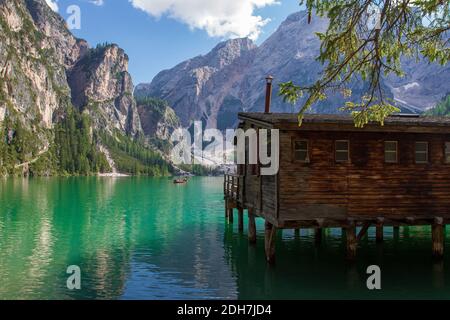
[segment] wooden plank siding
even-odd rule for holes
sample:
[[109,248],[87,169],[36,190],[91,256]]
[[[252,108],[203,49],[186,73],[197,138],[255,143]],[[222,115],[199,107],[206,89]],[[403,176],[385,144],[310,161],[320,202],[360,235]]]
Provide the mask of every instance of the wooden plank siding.
[[[450,164],[445,163],[445,142],[450,140],[450,134],[434,134],[375,132],[309,131],[286,131],[280,132],[279,213],[280,226],[287,221],[307,220],[320,218],[333,219],[372,217],[400,218],[398,217],[450,215]],[[294,160],[293,147],[294,140],[308,140],[310,160],[307,164]],[[350,144],[350,161],[346,163],[336,163],[334,146],[336,140],[348,140]],[[429,164],[415,164],[415,141],[425,141],[429,143]],[[398,141],[398,163],[385,163],[384,141]]]
[[[247,163],[245,166],[243,174],[243,181],[245,193],[244,198],[244,207],[252,209],[254,215],[262,217],[276,225],[278,225],[278,204],[277,200],[278,190],[278,176],[261,176],[254,166]],[[268,127],[264,127],[259,124],[247,124],[242,128],[245,130],[252,128],[256,130]],[[246,151],[248,154],[248,145],[246,145]]]
[[[225,195],[227,216],[232,219],[232,209],[237,206],[240,216],[239,231],[243,228],[242,219],[243,210],[248,208],[249,224],[249,242],[254,244],[256,240],[255,215],[265,219],[265,245],[266,259],[270,264],[275,261],[275,240],[278,229],[315,228],[316,242],[321,240],[323,228],[334,227],[342,228],[346,236],[347,258],[355,258],[358,243],[367,232],[370,226],[376,226],[376,239],[378,243],[383,242],[383,226],[394,226],[394,234],[399,226],[432,225],[432,255],[438,258],[443,257],[445,238],[444,229],[446,224],[450,224],[450,162],[450,150],[446,150],[446,143],[450,143],[450,117],[438,117],[407,115],[396,115],[386,118],[383,126],[373,122],[362,128],[355,127],[351,115],[305,115],[300,127],[296,114],[248,113],[239,113],[239,128],[246,129],[279,129],[279,172],[272,176],[262,176],[259,165],[249,164],[249,149],[246,145],[246,165],[238,165],[239,190],[243,193],[236,197],[236,192],[230,191],[230,175],[225,175]],[[356,226],[362,227],[357,235]]]

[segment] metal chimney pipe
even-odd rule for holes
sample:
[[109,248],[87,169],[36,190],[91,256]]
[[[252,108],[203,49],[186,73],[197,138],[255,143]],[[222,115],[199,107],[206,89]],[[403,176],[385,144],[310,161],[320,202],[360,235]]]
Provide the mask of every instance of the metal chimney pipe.
[[270,113],[271,102],[272,96],[272,83],[274,78],[272,76],[268,76],[266,79],[266,94],[265,109],[265,113]]

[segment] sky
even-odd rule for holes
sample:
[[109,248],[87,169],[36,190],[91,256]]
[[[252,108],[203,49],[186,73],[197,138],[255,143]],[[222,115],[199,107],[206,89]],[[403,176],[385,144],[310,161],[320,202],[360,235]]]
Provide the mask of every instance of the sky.
[[171,68],[183,61],[201,54],[206,54],[221,41],[232,38],[243,37],[249,37],[259,44],[272,34],[285,19],[289,15],[300,10],[299,0],[46,0],[48,4],[64,18],[68,19],[73,12],[67,12],[74,5],[80,7],[80,29],[72,30],[76,37],[86,39],[93,48],[99,43],[115,43],[124,49],[130,58],[129,70],[133,78],[134,83],[150,82],[157,73],[165,69]]

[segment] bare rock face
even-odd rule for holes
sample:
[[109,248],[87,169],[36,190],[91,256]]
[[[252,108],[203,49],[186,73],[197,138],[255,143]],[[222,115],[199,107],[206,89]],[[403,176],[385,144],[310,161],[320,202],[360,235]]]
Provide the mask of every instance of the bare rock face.
[[443,66],[434,63],[430,63],[423,61],[418,63],[414,60],[410,59],[402,59],[402,66],[407,76],[401,78],[390,76],[385,79],[385,84],[389,87],[396,102],[402,107],[414,112],[419,113],[435,107],[446,95],[450,94],[450,64]]
[[141,132],[141,127],[135,101],[133,95],[133,85],[131,77],[128,71],[128,57],[123,50],[116,45],[104,45],[91,50],[79,60],[69,74],[69,83],[72,90],[72,103],[81,110],[88,112],[94,120],[97,128],[105,129],[111,133],[116,129],[124,133],[129,134],[134,136]]
[[44,0],[18,0],[16,1],[0,1],[0,122],[8,115],[18,116],[28,130],[51,129],[58,119],[71,104],[91,114],[98,129],[112,130],[117,129],[126,134],[137,135],[141,130],[139,118],[133,96],[133,84],[128,71],[128,58],[122,49],[113,44],[95,49],[89,49],[87,42],[74,37],[67,28],[63,19],[49,8]]
[[194,119],[199,120],[203,119],[211,126],[215,126],[217,122],[217,115],[223,101],[228,95],[234,83],[239,82],[246,70],[237,70],[236,66],[247,67],[252,59],[256,46],[250,39],[234,39],[219,44],[207,55],[194,58],[184,62],[172,69],[161,72],[152,83],[139,85],[135,93],[137,97],[144,96],[154,96],[167,101],[172,105],[183,124],[187,126]]
[[25,2],[28,11],[32,17],[35,24],[38,29],[44,36],[40,48],[49,50],[51,54],[55,57],[60,64],[67,68],[71,68],[88,50],[88,43],[84,40],[75,38],[70,31],[66,28],[66,24],[62,17],[52,11],[44,1],[38,0],[26,0]]
[[[42,0],[26,1],[19,0],[17,1],[0,1],[0,122],[8,115],[18,118],[26,128],[33,131],[38,135],[42,128],[49,129],[53,127],[54,114],[57,109],[67,107],[70,100],[70,89],[67,82],[66,73],[66,68],[69,63],[79,58],[85,50],[85,44],[71,36],[64,24],[60,23],[55,25],[41,24],[45,19],[58,21],[58,16]],[[41,140],[44,145],[46,138],[42,135]],[[31,14],[30,8],[35,10],[36,15]],[[61,51],[62,46],[71,50],[65,50]]]
[[167,141],[170,139],[171,135],[176,129],[182,127],[179,119],[176,115],[174,110],[164,101],[155,99],[150,99],[138,100],[137,102],[138,106],[138,110],[142,125],[142,128],[145,136]]
[[[315,60],[320,51],[320,42],[315,33],[325,31],[329,21],[314,16],[310,25],[308,24],[307,13],[303,11],[290,15],[270,37],[258,47],[246,39],[235,39],[220,44],[208,54],[184,62],[170,70],[163,71],[156,76],[151,83],[138,85],[135,91],[135,95],[160,98],[168,101],[182,121],[184,126],[189,126],[192,121],[203,120],[211,127],[223,129],[236,124],[236,114],[240,111],[263,111],[265,96],[265,79],[267,75],[275,76],[272,112],[297,112],[299,108],[284,102],[277,94],[279,83],[290,81],[303,85],[312,85],[318,78],[324,67]],[[450,90],[450,66],[444,67],[434,64],[404,60],[403,65],[407,76],[401,79],[392,77],[384,79],[382,85],[388,97],[393,98],[404,111],[421,112],[437,104]],[[336,94],[314,106],[313,111],[321,113],[338,113],[340,107],[344,106],[345,100],[341,95]],[[354,83],[352,99],[358,100],[365,91],[365,83]]]

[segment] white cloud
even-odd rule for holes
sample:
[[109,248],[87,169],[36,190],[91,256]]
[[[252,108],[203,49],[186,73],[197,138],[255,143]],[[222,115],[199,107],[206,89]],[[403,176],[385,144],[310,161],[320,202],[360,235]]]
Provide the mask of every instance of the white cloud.
[[160,17],[166,15],[187,24],[192,28],[203,29],[211,36],[220,37],[248,37],[254,40],[259,36],[262,27],[270,21],[269,19],[264,19],[254,13],[255,9],[279,3],[275,0],[129,0],[134,7],[142,10],[155,17]]
[[104,4],[104,0],[90,0],[89,2],[97,6],[102,6]]
[[57,1],[59,0],[46,0],[46,2],[50,7],[53,11],[57,12],[58,10],[58,6]]

